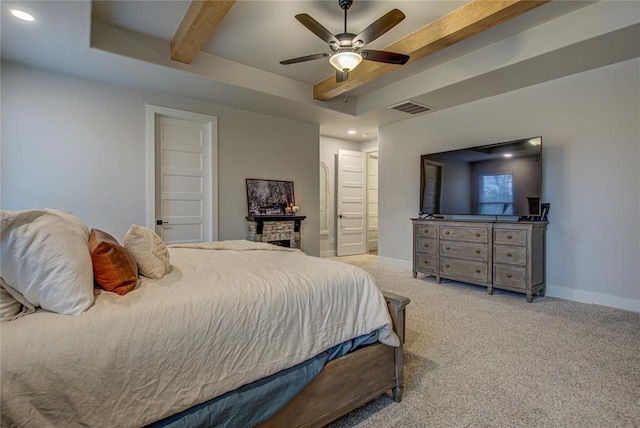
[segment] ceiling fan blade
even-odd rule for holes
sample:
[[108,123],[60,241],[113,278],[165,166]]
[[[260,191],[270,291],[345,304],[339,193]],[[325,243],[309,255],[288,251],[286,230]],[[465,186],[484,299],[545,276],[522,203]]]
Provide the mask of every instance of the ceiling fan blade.
[[353,40],[354,43],[359,40],[365,45],[376,39],[391,29],[403,20],[405,17],[404,13],[397,9],[393,9],[374,22],[357,35]]
[[285,65],[303,62],[329,57],[331,55],[328,53],[318,53],[320,54],[306,55],[308,56],[299,57],[282,61],[280,61],[280,64]]
[[364,59],[372,61],[387,63],[402,65],[406,63],[410,58],[410,56],[398,53],[390,52],[386,51],[370,50],[364,50],[360,52],[363,58]]
[[336,82],[339,83],[343,82],[348,80],[349,72],[347,71],[342,71],[336,70]]
[[296,19],[308,29],[315,34],[320,38],[326,42],[330,44],[333,42],[339,44],[339,40],[328,30],[309,15],[305,13],[294,16]]

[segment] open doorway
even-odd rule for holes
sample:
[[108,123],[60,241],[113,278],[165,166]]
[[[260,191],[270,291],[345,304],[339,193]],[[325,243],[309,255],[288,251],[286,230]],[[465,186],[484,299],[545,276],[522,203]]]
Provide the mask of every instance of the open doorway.
[[[349,141],[321,135],[320,140],[320,213],[321,217],[320,240],[321,257],[338,257],[338,233],[346,230],[355,233],[356,228],[360,229],[360,238],[351,241],[360,243],[358,250],[349,254],[367,254],[369,250],[378,251],[378,154],[377,139],[363,142]],[[361,216],[355,216],[355,209],[340,206],[338,190],[340,186],[339,177],[340,173],[339,158],[340,151],[358,152],[361,157],[357,168],[350,168],[346,180],[349,184],[348,197],[350,204],[355,203],[355,199],[359,199]],[[371,181],[367,175],[372,174]],[[356,181],[362,184],[355,186]],[[369,208],[369,198],[371,203]]]

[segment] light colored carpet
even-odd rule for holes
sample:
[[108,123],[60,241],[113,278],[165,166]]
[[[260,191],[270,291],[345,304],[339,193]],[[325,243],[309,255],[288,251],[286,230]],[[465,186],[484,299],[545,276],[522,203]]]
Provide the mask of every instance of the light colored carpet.
[[447,281],[437,284],[434,278],[421,275],[414,279],[410,270],[378,265],[374,255],[335,258],[364,268],[375,277],[381,289],[410,297],[412,301],[407,308],[407,333],[405,347],[405,389],[402,403],[396,403],[386,394],[331,424],[332,428],[355,427],[640,427],[640,314],[594,305],[583,304],[549,297],[536,297],[530,305],[523,295],[497,290],[493,296],[488,295],[485,288]]

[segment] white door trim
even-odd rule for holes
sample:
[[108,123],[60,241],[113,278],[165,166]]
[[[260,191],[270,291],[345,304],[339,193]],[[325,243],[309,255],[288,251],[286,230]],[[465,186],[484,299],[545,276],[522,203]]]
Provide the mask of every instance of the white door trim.
[[217,117],[159,106],[147,104],[146,109],[146,150],[147,154],[146,161],[146,227],[155,230],[156,222],[156,144],[156,117],[161,116],[203,123],[207,126],[208,133],[207,143],[209,147],[206,157],[206,161],[209,166],[209,172],[207,176],[208,186],[211,192],[210,197],[210,203],[206,217],[210,226],[208,240],[213,241],[218,241],[218,221],[219,217],[218,208],[218,158]]

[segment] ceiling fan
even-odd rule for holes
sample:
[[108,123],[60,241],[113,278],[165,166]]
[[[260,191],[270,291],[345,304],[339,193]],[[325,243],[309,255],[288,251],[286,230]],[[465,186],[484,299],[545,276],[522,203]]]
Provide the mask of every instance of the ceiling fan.
[[336,82],[343,82],[348,79],[349,71],[353,70],[363,59],[372,61],[402,65],[406,63],[410,57],[399,53],[366,49],[361,49],[366,45],[379,37],[391,29],[403,20],[405,16],[400,10],[394,9],[387,13],[371,24],[357,35],[347,32],[347,11],[351,6],[354,0],[338,0],[339,5],[344,11],[344,32],[335,35],[330,32],[308,14],[299,14],[294,17],[317,36],[329,44],[331,53],[321,53],[280,61],[280,64],[286,65],[329,57],[329,61],[336,69]]

